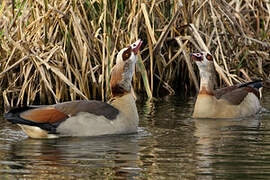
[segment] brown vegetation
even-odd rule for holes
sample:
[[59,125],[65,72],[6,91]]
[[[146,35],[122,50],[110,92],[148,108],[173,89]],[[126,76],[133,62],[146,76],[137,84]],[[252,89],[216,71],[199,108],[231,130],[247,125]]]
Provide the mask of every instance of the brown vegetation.
[[210,51],[215,58],[216,68],[220,78],[219,86],[232,84],[257,78],[261,79],[269,78],[270,66],[269,48],[270,44],[270,2],[265,0],[250,0],[246,1],[230,0],[181,0],[129,0],[77,0],[69,1],[63,0],[25,1],[2,1],[0,7],[0,73],[1,99],[3,98],[5,105],[12,106],[21,104],[48,103],[78,99],[91,99],[100,98],[105,100],[109,92],[109,74],[114,63],[114,57],[120,49],[139,38],[141,38],[144,42],[133,83],[135,91],[145,93],[148,97],[157,96],[164,92],[171,94],[182,91],[198,88],[198,80],[189,57],[189,52]]

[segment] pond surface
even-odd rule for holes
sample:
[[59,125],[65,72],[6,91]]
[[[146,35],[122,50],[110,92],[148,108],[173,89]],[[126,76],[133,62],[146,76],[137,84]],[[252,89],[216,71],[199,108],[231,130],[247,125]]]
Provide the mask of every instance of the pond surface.
[[[217,120],[205,119],[190,119],[194,102],[193,98],[185,100],[180,97],[172,96],[163,98],[155,102],[145,102],[138,105],[140,120],[140,126],[138,134],[100,137],[74,138],[66,138],[47,140],[37,140],[28,138],[18,127],[7,122],[1,117],[0,122],[0,179],[116,179],[196,179],[270,179],[270,112],[264,112],[256,116],[242,119]],[[265,96],[262,101],[265,108],[270,110],[270,92],[265,92]]]

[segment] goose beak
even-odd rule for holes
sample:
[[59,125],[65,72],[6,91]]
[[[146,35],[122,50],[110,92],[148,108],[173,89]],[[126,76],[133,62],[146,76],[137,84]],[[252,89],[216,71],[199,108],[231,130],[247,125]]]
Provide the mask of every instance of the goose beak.
[[138,50],[139,52],[140,46],[141,46],[143,41],[139,39],[139,40],[136,41],[132,46],[132,51],[135,53],[133,54],[137,54]]

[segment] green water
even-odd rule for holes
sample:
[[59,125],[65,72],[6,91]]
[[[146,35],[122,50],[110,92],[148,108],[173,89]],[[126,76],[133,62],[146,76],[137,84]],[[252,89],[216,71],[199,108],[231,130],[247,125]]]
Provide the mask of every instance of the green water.
[[[217,120],[205,119],[190,119],[194,102],[193,97],[183,101],[182,97],[170,96],[151,103],[145,102],[138,104],[140,119],[140,125],[138,134],[129,135],[83,138],[66,138],[50,140],[37,140],[28,138],[17,126],[0,119],[0,179],[124,179],[207,179],[270,179],[270,113],[265,112],[256,116],[242,119]],[[266,93],[262,101],[265,108],[270,110],[270,93]]]

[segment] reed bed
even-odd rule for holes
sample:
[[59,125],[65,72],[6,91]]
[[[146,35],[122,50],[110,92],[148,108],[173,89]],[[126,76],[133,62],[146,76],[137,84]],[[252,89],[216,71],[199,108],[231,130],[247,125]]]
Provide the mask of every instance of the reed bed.
[[17,106],[23,104],[53,103],[62,101],[78,99],[108,99],[110,92],[109,88],[110,72],[115,62],[115,56],[120,49],[139,38],[144,41],[133,81],[134,91],[149,98],[171,93],[188,92],[198,89],[198,73],[189,56],[189,52],[207,51],[211,52],[215,59],[215,65],[219,78],[218,85],[222,86],[255,79],[265,79],[270,77],[270,4],[268,0],[181,0],[134,0],[130,1],[122,0],[75,0],[71,1],[61,0],[46,0],[40,1],[24,0],[0,1],[0,94],[2,106]]

